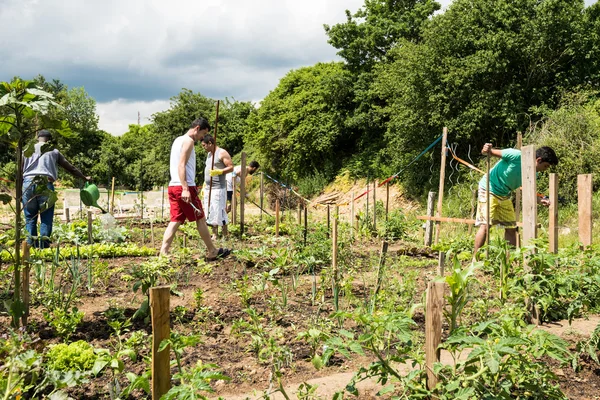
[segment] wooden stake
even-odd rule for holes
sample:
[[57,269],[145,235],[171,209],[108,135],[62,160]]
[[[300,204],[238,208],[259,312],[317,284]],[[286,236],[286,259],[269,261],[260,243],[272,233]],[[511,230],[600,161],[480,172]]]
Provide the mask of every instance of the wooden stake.
[[66,208],[65,209],[65,214],[66,222],[69,223],[70,221],[70,211],[68,207]]
[[440,349],[438,348],[441,343],[442,331],[442,314],[444,303],[444,282],[428,282],[426,298],[426,324],[425,328],[426,338],[425,348],[426,354],[427,386],[429,390],[433,390],[437,384],[438,380],[437,376],[433,373],[433,367],[435,363],[440,361]]
[[301,201],[302,200],[298,200],[297,207],[297,221],[298,225],[301,225],[302,221]]
[[30,248],[27,242],[23,240],[21,249],[22,251],[22,259],[21,259],[23,268],[22,269],[22,297],[25,310],[22,319],[22,325],[27,326],[30,308],[30,268],[31,268],[29,260],[30,256]]
[[[428,220],[425,225],[425,246],[431,246],[432,242],[433,232],[433,220]],[[432,217],[434,212],[434,206],[435,198],[437,193],[432,191],[428,192],[427,209],[427,216]]]
[[279,232],[280,214],[280,206],[279,199],[276,199],[275,210],[276,216],[275,235],[278,236],[279,236]]
[[260,220],[262,221],[263,210],[263,206],[264,186],[264,174],[265,173],[261,172],[260,179]]
[[386,210],[385,208],[386,216],[386,222],[388,222],[389,206],[389,182],[387,182],[386,185]]
[[91,244],[93,243],[93,236],[92,217],[92,212],[88,210],[87,214],[87,218],[88,238],[88,243]]
[[371,313],[375,312],[376,303],[378,294],[381,288],[382,283],[384,274],[385,260],[389,245],[387,241],[382,241],[382,244],[380,252],[380,259],[378,264],[377,277],[377,283],[374,291],[373,298],[371,306]]
[[[445,173],[447,150],[447,127],[444,127],[443,130],[442,146],[441,155],[441,162],[440,177],[438,195],[437,216],[440,217],[442,216],[443,204],[443,200],[445,177]],[[434,243],[437,244],[439,240],[440,230],[440,224],[439,220],[436,224],[435,241]]]
[[376,203],[377,205],[376,198],[376,193],[377,181],[376,178],[373,182],[373,230],[376,231],[377,220],[376,213]]
[[[521,163],[522,161],[522,206],[523,228],[523,246],[531,245],[531,240],[537,238],[537,208],[536,173],[536,159],[534,146],[531,145],[522,147]],[[527,261],[525,261],[525,269],[528,273],[530,270],[527,265]]]
[[[517,188],[515,192],[515,210],[516,222],[520,222],[521,212],[522,196],[522,192],[521,188]],[[521,150],[522,146],[522,133],[517,131],[517,149]],[[521,239],[519,230],[517,228],[516,237],[516,242],[517,248],[521,248]]]
[[150,287],[150,301],[152,328],[152,400],[159,400],[164,394],[168,392],[171,386],[170,361],[170,346],[167,346],[163,351],[159,352],[158,350],[162,341],[170,338],[170,286]]
[[578,187],[578,206],[579,228],[579,239],[584,248],[592,244],[592,228],[593,224],[592,217],[592,205],[593,183],[592,174],[580,174],[577,181]]
[[[237,194],[236,185],[237,187],[236,178],[232,179],[232,183],[233,191],[231,203],[232,215],[232,223],[233,225],[237,224]],[[262,208],[261,210],[261,215],[262,213]]]
[[442,277],[444,276],[445,262],[445,252],[441,251],[440,251],[438,255],[438,267],[437,274]]
[[491,159],[491,149],[489,149],[486,156],[486,166],[487,170],[486,177],[487,177],[486,182],[486,246],[486,259],[489,259],[490,231],[490,229],[492,222],[490,216],[491,207],[490,204],[490,181]]
[[550,203],[549,212],[549,251],[552,253],[558,253],[558,177],[556,173],[549,173],[549,199]]
[[304,209],[304,246],[306,246],[307,240],[307,224],[308,210],[308,206],[309,205],[305,204]]
[[245,222],[245,207],[246,185],[245,187],[247,173],[246,166],[246,153],[242,151],[241,160],[241,171],[240,194],[240,232],[242,236],[245,228],[244,224]]
[[115,177],[112,177],[111,194],[111,198],[110,205],[108,211],[108,212],[112,214],[114,210],[114,198],[115,190],[114,192],[115,182]]
[[330,237],[331,226],[330,219],[330,205],[327,205],[327,237]]

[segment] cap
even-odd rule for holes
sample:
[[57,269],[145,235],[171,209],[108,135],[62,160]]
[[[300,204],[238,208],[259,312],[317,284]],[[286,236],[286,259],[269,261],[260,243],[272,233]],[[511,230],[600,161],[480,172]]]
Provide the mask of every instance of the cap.
[[42,130],[38,132],[37,135],[38,138],[43,137],[48,138],[52,138],[52,134],[47,130]]

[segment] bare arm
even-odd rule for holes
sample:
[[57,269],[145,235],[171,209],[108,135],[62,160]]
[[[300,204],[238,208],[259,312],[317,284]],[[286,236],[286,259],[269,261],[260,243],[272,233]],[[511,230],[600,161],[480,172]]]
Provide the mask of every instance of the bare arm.
[[85,176],[83,173],[70,163],[69,163],[63,155],[59,153],[58,162],[58,164],[62,167],[73,176],[83,179],[87,181],[91,180],[91,176]]
[[228,152],[222,149],[221,158],[223,162],[226,166],[227,167],[223,169],[223,174],[225,174],[229,173],[233,171],[234,167],[232,160]]
[[483,146],[482,153],[484,155],[488,153],[489,152],[491,156],[498,157],[496,158],[501,158],[502,156],[502,150],[500,149],[494,149],[491,143],[487,143]]
[[188,203],[190,199],[189,188],[187,183],[186,174],[186,164],[189,159],[194,146],[194,142],[191,138],[187,138],[183,141],[181,154],[178,166],[178,176],[181,183],[182,189],[182,200]]

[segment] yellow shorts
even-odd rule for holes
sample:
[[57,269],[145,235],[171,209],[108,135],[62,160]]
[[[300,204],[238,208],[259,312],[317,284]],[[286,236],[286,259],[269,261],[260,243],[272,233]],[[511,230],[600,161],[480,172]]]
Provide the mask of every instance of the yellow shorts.
[[[490,192],[490,201],[491,205],[490,210],[490,216],[492,223],[491,225],[501,225],[507,228],[516,228],[516,216],[510,195],[506,197],[502,196],[497,196]],[[487,199],[485,190],[479,189],[477,213],[474,226],[487,225],[486,219],[487,211]]]

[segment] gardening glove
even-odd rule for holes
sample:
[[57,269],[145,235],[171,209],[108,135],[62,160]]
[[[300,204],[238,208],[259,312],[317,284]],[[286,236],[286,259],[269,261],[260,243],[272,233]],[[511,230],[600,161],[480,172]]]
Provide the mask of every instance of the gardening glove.
[[210,171],[210,175],[211,177],[218,176],[223,174],[223,170],[221,169],[211,169]]
[[202,188],[200,192],[200,198],[203,199],[205,194],[205,188],[203,185]]

